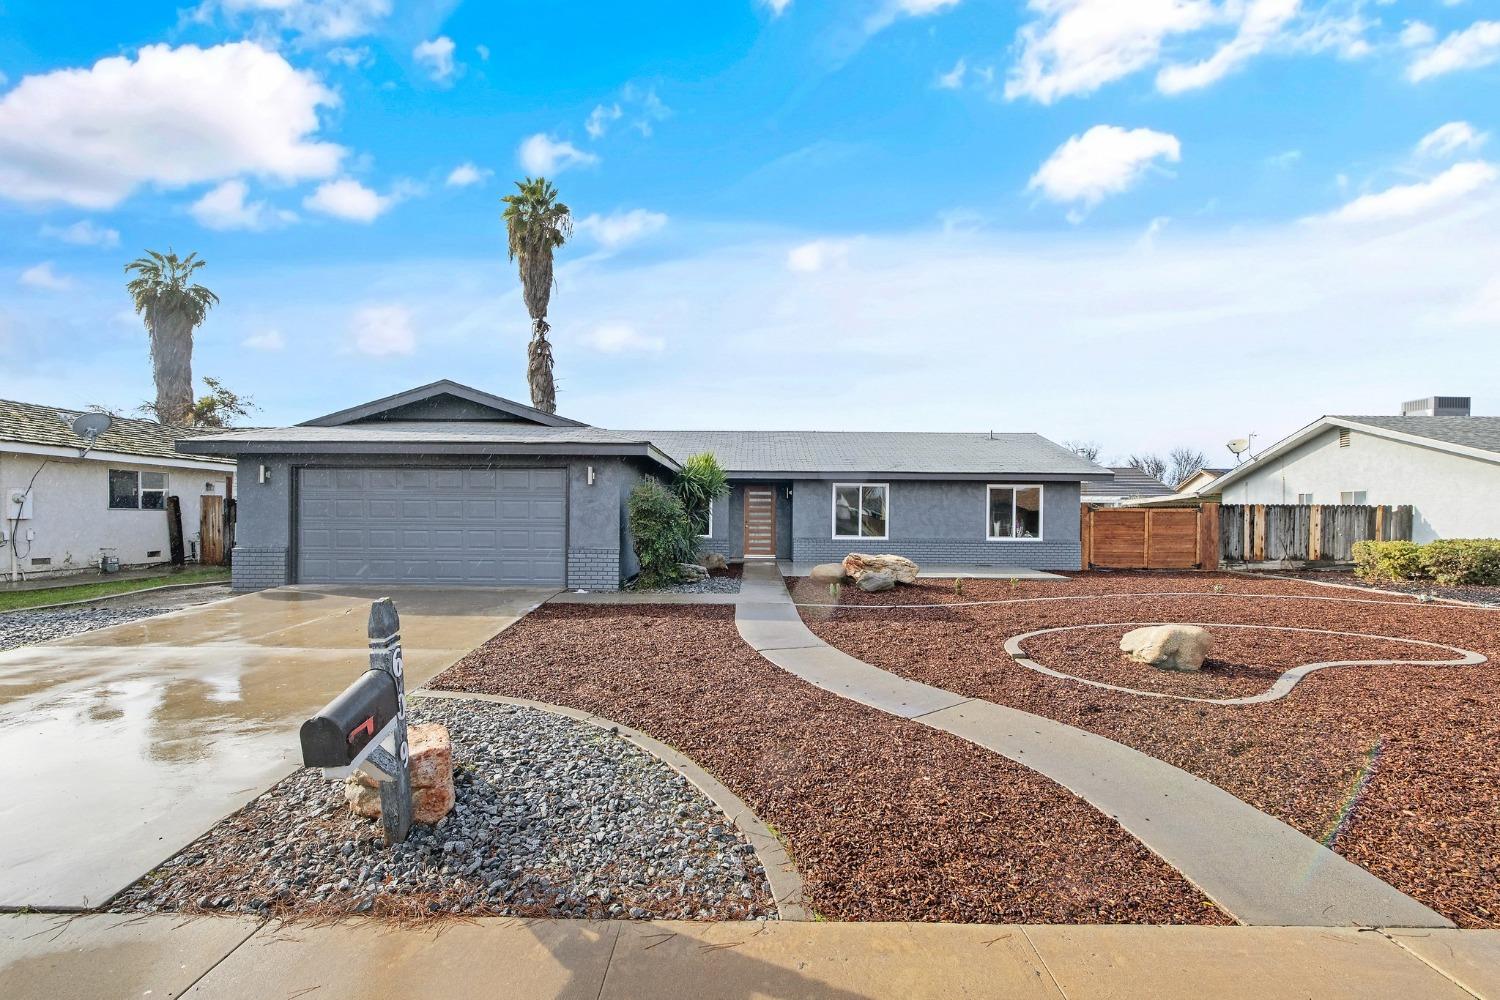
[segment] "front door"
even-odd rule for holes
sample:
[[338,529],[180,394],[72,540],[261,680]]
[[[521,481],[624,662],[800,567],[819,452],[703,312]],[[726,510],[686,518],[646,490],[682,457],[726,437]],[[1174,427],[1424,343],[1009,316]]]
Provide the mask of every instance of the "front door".
[[746,487],[744,491],[744,558],[776,558],[775,501],[774,489],[770,487]]

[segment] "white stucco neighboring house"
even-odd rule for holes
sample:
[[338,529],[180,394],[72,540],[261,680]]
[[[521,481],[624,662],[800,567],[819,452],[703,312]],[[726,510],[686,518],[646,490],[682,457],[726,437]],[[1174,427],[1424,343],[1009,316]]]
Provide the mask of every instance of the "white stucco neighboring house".
[[1413,541],[1424,542],[1440,538],[1500,538],[1500,417],[1468,415],[1468,399],[1447,397],[1453,406],[1434,405],[1438,397],[1407,404],[1401,416],[1335,415],[1322,417],[1210,483],[1199,495],[1217,494],[1225,504],[1340,504],[1411,505],[1413,509]]
[[0,553],[0,578],[10,579],[97,570],[102,553],[108,549],[125,568],[170,562],[166,496],[179,497],[185,554],[190,561],[196,557],[200,518],[200,498],[206,495],[233,496],[235,463],[216,456],[179,454],[174,442],[200,433],[147,421],[116,417],[90,448],[70,427],[82,411],[22,402],[0,401],[0,501],[4,502],[3,549]]

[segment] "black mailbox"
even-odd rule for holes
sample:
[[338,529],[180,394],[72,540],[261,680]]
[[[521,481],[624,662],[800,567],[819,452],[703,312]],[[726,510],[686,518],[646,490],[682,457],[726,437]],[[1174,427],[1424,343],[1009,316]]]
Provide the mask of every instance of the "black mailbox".
[[300,732],[304,766],[326,768],[346,767],[352,764],[363,750],[397,715],[399,707],[395,681],[388,672],[371,669],[363,674],[320,712],[302,725]]

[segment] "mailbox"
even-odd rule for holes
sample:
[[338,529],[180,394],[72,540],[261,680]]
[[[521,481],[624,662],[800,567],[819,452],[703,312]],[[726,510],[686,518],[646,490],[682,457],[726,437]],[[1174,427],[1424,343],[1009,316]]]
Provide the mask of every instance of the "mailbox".
[[300,733],[304,765],[309,767],[342,768],[358,763],[362,752],[398,716],[400,701],[395,681],[391,673],[373,668],[363,674],[315,716],[303,723]]

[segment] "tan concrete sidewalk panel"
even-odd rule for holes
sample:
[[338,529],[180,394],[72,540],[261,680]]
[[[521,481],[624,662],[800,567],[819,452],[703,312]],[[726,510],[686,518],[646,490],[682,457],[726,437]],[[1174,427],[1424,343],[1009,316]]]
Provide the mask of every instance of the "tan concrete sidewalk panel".
[[1206,927],[1115,926],[1111,927],[1028,926],[1025,932],[1067,1000],[1150,997],[1154,1000],[1308,1000],[1471,1000],[1470,995],[1377,932],[1338,928]]
[[501,918],[446,924],[436,928],[403,930],[363,921],[324,925],[268,925],[200,981],[186,996],[195,1000],[238,1000],[306,996],[322,1000],[411,1000],[415,998],[554,998],[597,1000],[619,924],[607,922],[525,921]]
[[174,998],[255,932],[259,921],[227,918],[153,919],[108,915],[75,918],[52,915],[0,915],[0,996],[8,1000],[105,1000],[109,998]]
[[1491,1000],[1500,1000],[1500,931],[1486,930],[1403,929],[1386,932],[1395,942],[1476,995]]
[[674,922],[626,924],[621,931],[600,1000],[801,1000],[851,1000],[876,997],[909,1000],[1004,997],[1019,1000],[1061,998],[1020,929],[991,927],[959,928],[937,925],[806,923],[764,924],[698,924]]

